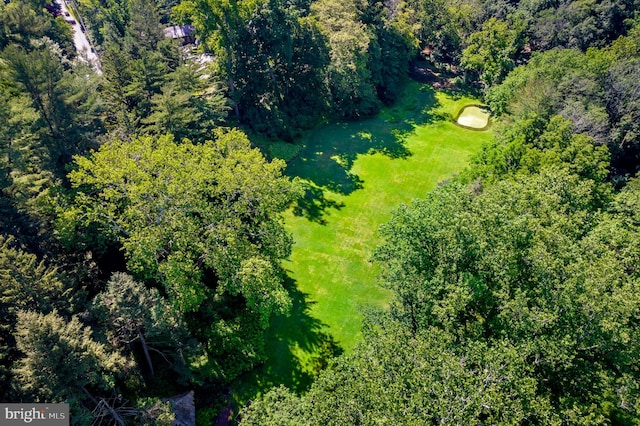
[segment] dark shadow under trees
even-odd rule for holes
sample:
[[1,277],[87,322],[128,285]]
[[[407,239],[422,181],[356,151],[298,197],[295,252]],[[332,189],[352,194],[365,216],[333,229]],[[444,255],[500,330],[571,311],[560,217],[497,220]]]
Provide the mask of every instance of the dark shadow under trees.
[[267,358],[262,366],[258,367],[259,371],[252,371],[245,374],[240,380],[251,387],[245,390],[237,389],[238,393],[261,391],[265,391],[275,386],[284,385],[293,391],[298,393],[306,391],[312,383],[314,376],[327,366],[331,358],[338,356],[344,351],[328,332],[326,324],[310,315],[310,310],[315,302],[308,300],[308,295],[300,291],[297,286],[295,280],[287,277],[285,283],[287,289],[292,300],[292,307],[289,315],[276,315],[272,317],[269,328],[265,332],[265,346]]

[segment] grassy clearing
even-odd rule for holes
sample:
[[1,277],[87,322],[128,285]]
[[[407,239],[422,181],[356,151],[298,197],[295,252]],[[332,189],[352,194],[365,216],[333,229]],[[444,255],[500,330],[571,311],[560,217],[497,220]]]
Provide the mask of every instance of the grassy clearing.
[[358,121],[333,123],[318,127],[307,135],[297,156],[288,164],[287,173],[302,180],[306,189],[305,197],[285,215],[286,225],[296,241],[291,258],[284,265],[289,274],[294,303],[292,316],[275,318],[267,335],[269,360],[263,368],[244,377],[233,388],[238,401],[245,401],[255,393],[281,383],[296,390],[305,390],[317,370],[323,367],[329,355],[350,350],[359,338],[362,315],[359,309],[363,306],[387,307],[391,294],[376,285],[377,268],[369,262],[373,250],[380,242],[377,232],[380,225],[388,220],[397,206],[423,196],[437,184],[463,169],[469,158],[491,136],[489,132],[476,132],[459,127],[452,121],[462,107],[478,100],[435,91],[427,87],[412,83],[407,86],[404,102],[386,110],[377,117]]

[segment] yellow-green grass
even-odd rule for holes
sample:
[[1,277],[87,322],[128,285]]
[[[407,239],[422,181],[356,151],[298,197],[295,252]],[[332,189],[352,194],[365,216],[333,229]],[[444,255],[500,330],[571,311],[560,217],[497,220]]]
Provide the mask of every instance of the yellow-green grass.
[[373,251],[381,241],[378,232],[379,226],[390,219],[392,211],[400,205],[422,197],[436,185],[463,169],[471,156],[491,137],[491,131],[479,132],[461,128],[453,120],[464,105],[478,103],[476,99],[433,91],[427,86],[409,83],[401,103],[370,119],[322,125],[309,133],[302,142],[302,149],[287,167],[287,174],[302,180],[306,189],[306,196],[285,215],[286,228],[293,234],[295,243],[291,257],[283,265],[288,271],[290,289],[294,297],[294,309],[290,317],[275,317],[267,334],[267,364],[246,376],[233,385],[236,398],[243,402],[273,385],[284,384],[296,390],[305,390],[315,371],[322,366],[326,355],[337,352],[336,347],[348,352],[359,339],[362,320],[361,308],[368,306],[386,308],[391,300],[391,293],[377,285],[378,268],[370,262]]

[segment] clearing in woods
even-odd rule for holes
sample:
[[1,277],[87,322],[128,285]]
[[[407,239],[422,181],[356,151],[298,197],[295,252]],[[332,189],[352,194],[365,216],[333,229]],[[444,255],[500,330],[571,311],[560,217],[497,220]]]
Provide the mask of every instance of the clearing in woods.
[[322,125],[309,132],[301,142],[295,156],[288,161],[287,174],[303,181],[306,195],[285,214],[286,227],[293,235],[295,242],[290,260],[285,262],[294,303],[292,315],[275,317],[267,333],[267,363],[241,378],[232,386],[234,397],[240,404],[273,386],[281,384],[298,391],[306,389],[315,373],[325,366],[329,356],[351,349],[359,338],[362,319],[361,308],[365,306],[383,308],[389,305],[391,294],[376,284],[377,267],[369,262],[374,249],[380,242],[377,232],[380,225],[390,219],[392,211],[402,204],[423,196],[436,185],[462,170],[472,155],[491,138],[491,131],[473,131],[456,125],[455,118],[466,105],[477,104],[477,100],[453,92],[435,91],[429,86],[412,82],[407,85],[402,101],[373,118]]

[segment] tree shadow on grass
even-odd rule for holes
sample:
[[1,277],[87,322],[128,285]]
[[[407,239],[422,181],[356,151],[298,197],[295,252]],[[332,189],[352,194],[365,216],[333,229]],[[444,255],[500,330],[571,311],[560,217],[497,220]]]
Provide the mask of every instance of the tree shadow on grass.
[[326,210],[330,208],[340,209],[343,205],[329,199],[326,195],[326,190],[346,196],[363,187],[364,181],[352,170],[353,164],[359,155],[379,153],[392,158],[406,158],[413,155],[405,145],[406,137],[418,127],[442,118],[433,113],[437,106],[437,101],[434,90],[428,86],[411,84],[399,103],[386,109],[376,117],[354,121],[345,121],[332,123],[319,127],[309,135],[304,146],[297,157],[287,165],[287,174],[292,177],[297,176],[308,182],[304,197],[299,200],[294,208],[294,214],[305,217],[320,224],[325,224],[323,217]]
[[310,310],[314,302],[308,301],[308,294],[301,292],[297,287],[295,280],[287,277],[285,281],[285,285],[292,300],[292,308],[289,315],[275,315],[271,320],[269,328],[265,331],[266,353],[267,359],[263,365],[243,376],[237,389],[240,399],[252,398],[259,393],[263,393],[275,386],[284,385],[293,391],[299,393],[306,391],[311,384],[315,375],[328,365],[330,359],[343,353],[343,349],[339,345],[327,331],[327,325],[310,315]]
[[328,208],[332,208],[338,210],[342,209],[346,205],[342,202],[340,202],[327,198],[323,189],[306,182],[303,182],[304,195],[299,199],[293,209],[293,213],[297,216],[304,216],[309,220],[320,224],[325,225],[324,213]]

